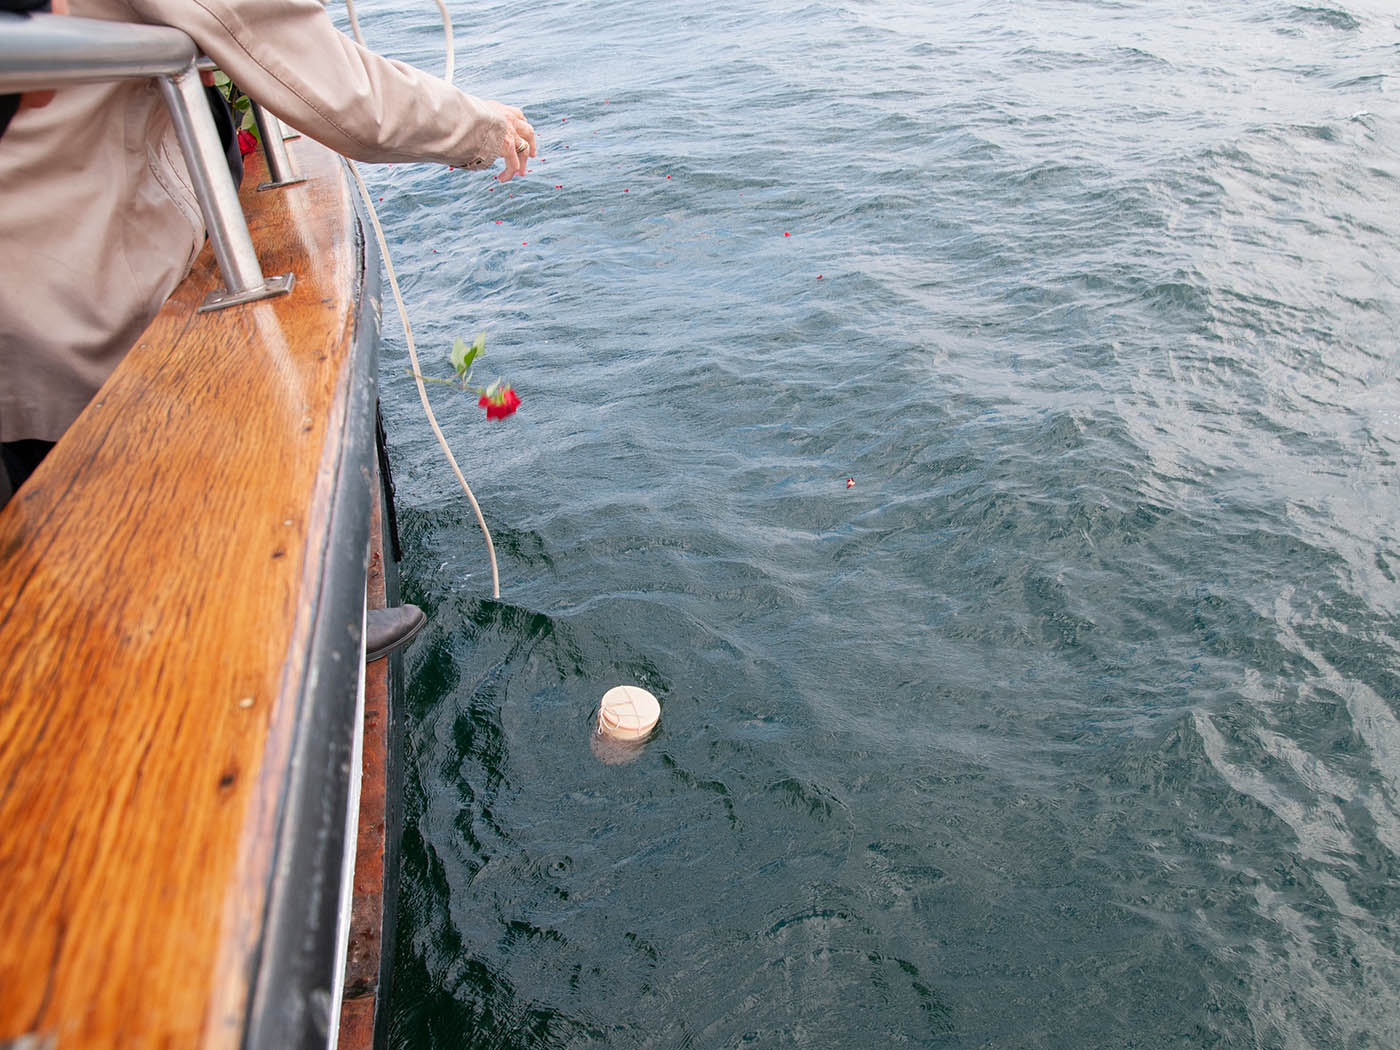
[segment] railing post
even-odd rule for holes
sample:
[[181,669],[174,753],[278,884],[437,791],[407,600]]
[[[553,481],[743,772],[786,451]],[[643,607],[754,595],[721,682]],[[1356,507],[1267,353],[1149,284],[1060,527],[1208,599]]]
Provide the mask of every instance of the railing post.
[[200,203],[212,249],[226,286],[210,294],[199,309],[206,311],[278,295],[291,291],[293,274],[264,278],[248,231],[222,145],[206,112],[208,106],[196,67],[193,62],[180,73],[158,78]]
[[[284,142],[301,136],[287,133],[276,116],[263,108],[252,97],[246,96],[257,126],[270,177],[269,181],[259,184],[258,191],[292,185],[307,181],[302,177],[295,175]],[[196,67],[203,75],[218,71],[218,66],[205,54],[196,59]],[[240,121],[236,109],[233,117],[236,128]]]
[[258,129],[265,158],[268,166],[269,180],[258,186],[259,191],[292,185],[305,181],[304,177],[294,174],[285,144],[286,136],[280,121],[275,115],[267,111],[254,100],[249,100]]

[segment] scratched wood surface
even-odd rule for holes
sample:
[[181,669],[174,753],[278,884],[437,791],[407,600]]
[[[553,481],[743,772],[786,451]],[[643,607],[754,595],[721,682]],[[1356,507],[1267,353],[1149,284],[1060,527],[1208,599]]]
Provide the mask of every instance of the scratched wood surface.
[[344,400],[360,261],[352,240],[349,190],[335,157],[306,139],[287,144],[307,183],[258,194],[262,166],[250,163],[242,196],[265,273],[296,273],[291,295],[207,315],[194,310],[217,278],[207,245],[192,274],[48,460],[0,516],[0,865],[0,1042],[33,1032],[67,1050],[94,1047],[169,1047],[238,1050],[269,872],[268,868],[310,615]]

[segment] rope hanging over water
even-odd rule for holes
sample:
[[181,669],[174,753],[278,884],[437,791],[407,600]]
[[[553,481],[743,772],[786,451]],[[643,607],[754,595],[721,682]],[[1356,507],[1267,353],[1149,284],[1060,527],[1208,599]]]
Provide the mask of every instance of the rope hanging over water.
[[[347,157],[346,162],[368,212],[403,328],[415,382],[426,418],[460,486],[468,499],[486,544],[491,573],[493,599],[499,599],[500,593],[498,566],[492,538],[479,505],[439,425],[428,399],[410,323],[382,227],[370,195],[356,164]],[[443,0],[435,0],[442,18],[445,37],[445,66],[443,79],[451,83],[455,65],[455,53],[451,18]],[[367,46],[359,26],[353,0],[345,0],[353,36],[362,47]]]

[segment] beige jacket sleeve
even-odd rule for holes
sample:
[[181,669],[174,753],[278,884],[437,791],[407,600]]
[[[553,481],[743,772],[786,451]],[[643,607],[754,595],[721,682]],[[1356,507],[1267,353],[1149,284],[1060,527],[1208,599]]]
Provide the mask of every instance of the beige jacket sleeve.
[[497,108],[417,69],[366,50],[340,32],[318,0],[127,0],[137,19],[184,29],[241,89],[295,129],[352,158],[365,161],[432,161],[475,169],[488,167],[499,157],[509,131],[505,117]]

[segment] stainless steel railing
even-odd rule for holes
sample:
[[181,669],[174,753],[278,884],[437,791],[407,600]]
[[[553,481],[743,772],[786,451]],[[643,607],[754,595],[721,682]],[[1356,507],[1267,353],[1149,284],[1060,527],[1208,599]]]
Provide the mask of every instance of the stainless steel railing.
[[[0,12],[0,94],[59,88],[74,84],[133,78],[156,78],[169,111],[207,228],[211,246],[226,287],[207,296],[200,310],[211,310],[286,293],[293,285],[292,273],[264,278],[195,66],[199,52],[187,34],[173,28],[43,14],[26,17]],[[285,178],[288,170],[283,149],[281,174]],[[275,134],[280,148],[280,130]]]

